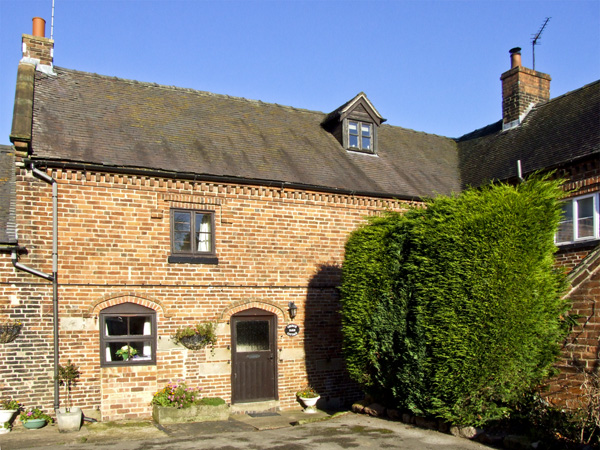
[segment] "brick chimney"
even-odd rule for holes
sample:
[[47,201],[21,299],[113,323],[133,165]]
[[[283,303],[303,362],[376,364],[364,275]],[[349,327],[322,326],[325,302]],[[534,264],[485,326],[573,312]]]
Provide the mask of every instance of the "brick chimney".
[[52,72],[53,62],[53,55],[54,41],[45,37],[45,20],[36,16],[33,20],[33,28],[32,35],[22,34],[22,45],[23,57],[21,61],[35,64],[38,70],[46,72]]
[[519,125],[527,114],[536,104],[548,101],[550,98],[550,84],[551,78],[549,75],[523,67],[521,63],[521,48],[517,47],[510,50],[511,62],[511,69],[501,75],[503,100],[502,104],[503,114],[503,130],[509,129]]

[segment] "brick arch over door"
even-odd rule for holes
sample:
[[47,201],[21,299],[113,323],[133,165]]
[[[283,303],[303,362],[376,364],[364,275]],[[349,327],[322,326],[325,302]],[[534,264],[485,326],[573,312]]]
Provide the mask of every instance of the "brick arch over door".
[[163,317],[168,318],[172,316],[172,314],[169,309],[164,306],[161,301],[135,292],[128,292],[126,293],[109,294],[93,302],[89,308],[86,315],[90,317],[96,317],[99,315],[100,311],[106,308],[124,303],[133,303],[152,309],[158,313],[161,313]]
[[255,300],[244,300],[233,303],[224,309],[218,320],[220,322],[226,322],[230,320],[233,315],[245,310],[253,308],[258,308],[264,310],[277,316],[279,323],[285,322],[285,311],[278,305],[276,303],[264,300]]

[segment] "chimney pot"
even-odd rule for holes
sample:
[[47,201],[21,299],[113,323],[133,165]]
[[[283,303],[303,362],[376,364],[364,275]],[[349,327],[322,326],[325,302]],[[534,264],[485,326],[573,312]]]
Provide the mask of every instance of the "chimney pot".
[[33,21],[33,26],[32,35],[38,37],[45,37],[45,23],[46,23],[44,19],[39,17],[35,17],[31,20]]
[[511,69],[517,67],[521,66],[521,49],[520,47],[516,47],[509,50],[511,59]]

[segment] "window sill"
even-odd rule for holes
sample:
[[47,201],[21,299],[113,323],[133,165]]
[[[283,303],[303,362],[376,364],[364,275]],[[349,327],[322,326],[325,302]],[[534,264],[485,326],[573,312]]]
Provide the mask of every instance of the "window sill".
[[215,256],[178,256],[170,255],[168,258],[168,263],[179,264],[207,264],[218,265],[218,258]]
[[594,247],[600,243],[600,239],[589,239],[587,240],[583,240],[572,242],[555,244],[558,248],[558,252],[566,252],[588,247]]

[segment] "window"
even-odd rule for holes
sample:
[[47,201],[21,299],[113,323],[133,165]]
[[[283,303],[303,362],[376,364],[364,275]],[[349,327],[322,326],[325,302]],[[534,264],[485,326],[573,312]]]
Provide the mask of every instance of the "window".
[[556,234],[555,241],[558,244],[562,244],[600,238],[599,225],[599,207],[598,203],[599,197],[599,193],[578,197],[565,201],[563,205],[563,216],[559,224],[559,228]]
[[373,150],[373,126],[369,123],[354,121],[348,121],[348,144],[349,148],[362,150],[372,152]]
[[100,314],[100,353],[102,366],[133,365],[145,365],[156,364],[156,313],[151,309],[132,303],[124,303],[103,310]]
[[171,212],[171,256],[168,262],[185,262],[218,263],[215,254],[214,217],[214,212],[210,211],[197,211],[191,210],[173,209]]

